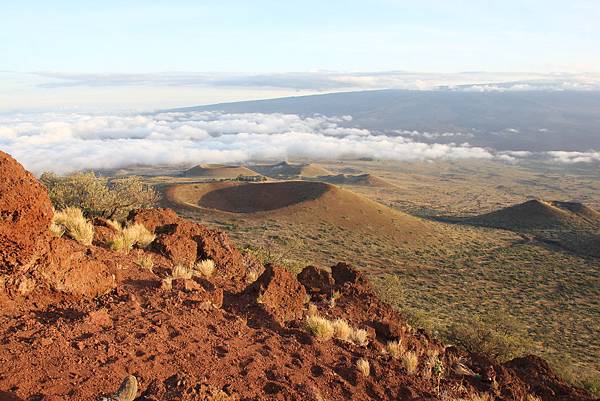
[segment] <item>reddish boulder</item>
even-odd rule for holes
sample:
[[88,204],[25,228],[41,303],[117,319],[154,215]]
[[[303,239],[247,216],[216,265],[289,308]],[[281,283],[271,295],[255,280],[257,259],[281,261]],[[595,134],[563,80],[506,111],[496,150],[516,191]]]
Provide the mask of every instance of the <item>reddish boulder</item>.
[[302,318],[305,300],[307,295],[305,289],[296,279],[293,274],[284,268],[267,264],[263,273],[247,290],[252,296],[274,320],[281,324],[288,321]]
[[95,297],[106,293],[113,289],[116,285],[117,268],[110,262],[110,258],[90,252],[90,248],[68,239],[59,238],[51,241],[50,250],[45,256],[43,261],[36,268],[32,275],[36,281],[52,290],[61,292],[71,295]]
[[354,284],[361,284],[368,285],[368,282],[365,278],[362,273],[356,270],[346,263],[340,261],[339,263],[331,267],[332,276],[335,282],[336,286],[340,287],[347,283]]
[[196,241],[193,240],[188,233],[182,230],[182,226],[178,225],[171,226],[172,231],[158,235],[153,244],[153,248],[166,257],[170,259],[175,263],[180,263],[186,266],[189,266],[194,263],[197,259],[198,250]]
[[127,219],[133,223],[138,223],[144,225],[149,231],[156,232],[161,227],[178,223],[181,219],[172,209],[158,208],[156,209],[138,209],[130,212],[130,213]]
[[31,263],[43,252],[49,240],[50,236],[48,229],[52,219],[53,211],[46,189],[13,158],[0,150],[0,273],[10,273],[17,267]]
[[305,288],[308,293],[313,297],[331,298],[334,291],[334,281],[331,274],[327,271],[314,266],[307,266],[297,276],[298,280]]

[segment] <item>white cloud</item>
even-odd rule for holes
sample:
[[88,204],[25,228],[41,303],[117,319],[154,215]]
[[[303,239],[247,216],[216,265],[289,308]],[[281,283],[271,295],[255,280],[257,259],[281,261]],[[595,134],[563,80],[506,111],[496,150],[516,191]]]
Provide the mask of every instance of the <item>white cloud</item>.
[[350,118],[316,116],[304,118],[290,114],[265,114],[257,113],[227,114],[215,112],[195,112],[191,113],[164,113],[153,115],[118,115],[50,114],[16,115],[0,120],[0,148],[16,157],[29,169],[38,174],[47,170],[63,173],[84,169],[117,168],[135,164],[190,164],[203,162],[214,163],[237,163],[252,160],[279,160],[289,158],[334,159],[341,158],[368,157],[404,161],[475,158],[491,160],[495,156],[488,150],[463,144],[429,144],[417,142],[410,138],[374,134],[367,130],[343,126]]
[[[438,133],[398,130],[391,136],[347,126],[351,118],[322,116],[302,117],[291,114],[192,112],[186,113],[174,113],[115,115],[64,114],[50,113],[6,116],[0,119],[0,149],[11,154],[37,175],[45,170],[66,173],[83,169],[104,169],[124,167],[130,165],[174,165],[204,163],[239,163],[249,161],[303,158],[314,159],[336,159],[366,157],[398,161],[424,161],[470,159],[484,159],[514,162],[527,157],[539,157],[540,155],[524,151],[507,151],[499,152],[463,143],[423,143],[418,138],[461,137],[465,134],[445,132]],[[567,163],[600,161],[600,152],[567,152],[555,151],[540,156],[559,162]]]
[[600,161],[600,151],[579,152],[575,151],[551,151],[547,153],[555,162],[566,163],[570,164],[573,163],[589,163],[596,162]]

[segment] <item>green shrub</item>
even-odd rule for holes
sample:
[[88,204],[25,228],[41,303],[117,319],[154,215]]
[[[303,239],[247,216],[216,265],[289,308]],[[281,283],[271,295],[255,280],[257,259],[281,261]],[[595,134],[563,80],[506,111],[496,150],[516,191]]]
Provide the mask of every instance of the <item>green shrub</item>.
[[450,341],[472,353],[482,353],[496,358],[498,361],[503,362],[525,354],[533,347],[533,343],[528,337],[528,333],[525,326],[509,314],[499,311],[495,313],[487,315],[475,316],[471,320],[453,324],[448,327],[446,335]]
[[130,177],[111,179],[104,177],[98,177],[93,173],[77,173],[66,176],[60,176],[53,173],[44,172],[39,180],[47,187],[50,198],[55,208],[59,210],[69,207],[79,207],[87,217],[102,217],[110,219],[124,219],[131,210],[155,205],[158,199],[157,193],[150,187],[143,183],[139,177]]

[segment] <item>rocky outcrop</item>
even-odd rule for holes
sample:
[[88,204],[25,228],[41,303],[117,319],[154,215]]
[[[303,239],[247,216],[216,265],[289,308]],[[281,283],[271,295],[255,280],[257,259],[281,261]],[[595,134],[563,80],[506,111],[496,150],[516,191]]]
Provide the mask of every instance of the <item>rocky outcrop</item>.
[[314,266],[307,266],[297,276],[298,280],[304,287],[310,296],[315,299],[324,298],[332,298],[335,284],[331,274],[327,271]]
[[281,267],[270,265],[265,266],[265,270],[261,276],[249,287],[248,291],[253,297],[257,303],[263,307],[268,314],[272,316],[274,320],[281,324],[291,320],[298,319],[302,317],[304,306],[306,299],[306,292],[304,288],[289,271]]
[[14,159],[0,150],[0,273],[9,273],[20,267],[27,267],[45,251],[50,235],[48,230],[53,214],[51,204],[46,189]]

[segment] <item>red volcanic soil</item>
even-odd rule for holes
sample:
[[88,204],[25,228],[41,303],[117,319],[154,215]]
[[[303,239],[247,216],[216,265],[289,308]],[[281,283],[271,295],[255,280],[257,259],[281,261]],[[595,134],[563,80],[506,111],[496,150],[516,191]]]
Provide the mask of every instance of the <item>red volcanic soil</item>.
[[[168,208],[133,211],[128,220],[146,225],[157,237],[148,249],[134,249],[127,254],[110,251],[97,241],[97,245],[85,246],[68,239],[51,239],[41,236],[38,258],[9,259],[28,262],[7,267],[3,258],[0,279],[0,400],[95,400],[115,392],[125,377],[132,374],[139,382],[134,401],[217,400],[331,400],[421,400],[460,399],[487,392],[498,400],[525,401],[527,394],[537,394],[545,401],[557,400],[592,401],[590,396],[563,383],[539,358],[529,357],[502,364],[440,344],[408,326],[403,318],[375,296],[365,277],[343,262],[326,271],[311,266],[297,278],[281,266],[260,266],[257,261],[238,252],[224,233],[182,219]],[[0,187],[23,193],[38,191],[40,197],[30,205],[13,192],[0,191],[3,217],[24,209],[47,210],[50,206],[40,186],[8,156],[0,152],[1,166],[13,166],[0,172]],[[307,332],[304,323],[311,302],[323,317],[345,319],[354,327],[366,329],[369,344],[362,346],[336,339],[321,342]],[[10,249],[20,255],[31,245],[10,242],[11,234],[35,235],[50,221],[41,219],[40,225],[22,226],[17,218],[1,219],[0,250]],[[175,265],[211,258],[215,262],[216,272],[209,278],[196,277],[167,280]],[[420,358],[417,373],[408,375],[401,362],[381,351],[389,340],[399,340]],[[370,376],[363,377],[354,366],[360,357],[370,361]],[[140,257],[153,258],[153,270],[139,266]],[[426,362],[439,354],[439,376]],[[248,282],[249,272],[263,272],[254,283]],[[333,304],[329,297],[334,291],[339,294]]]

